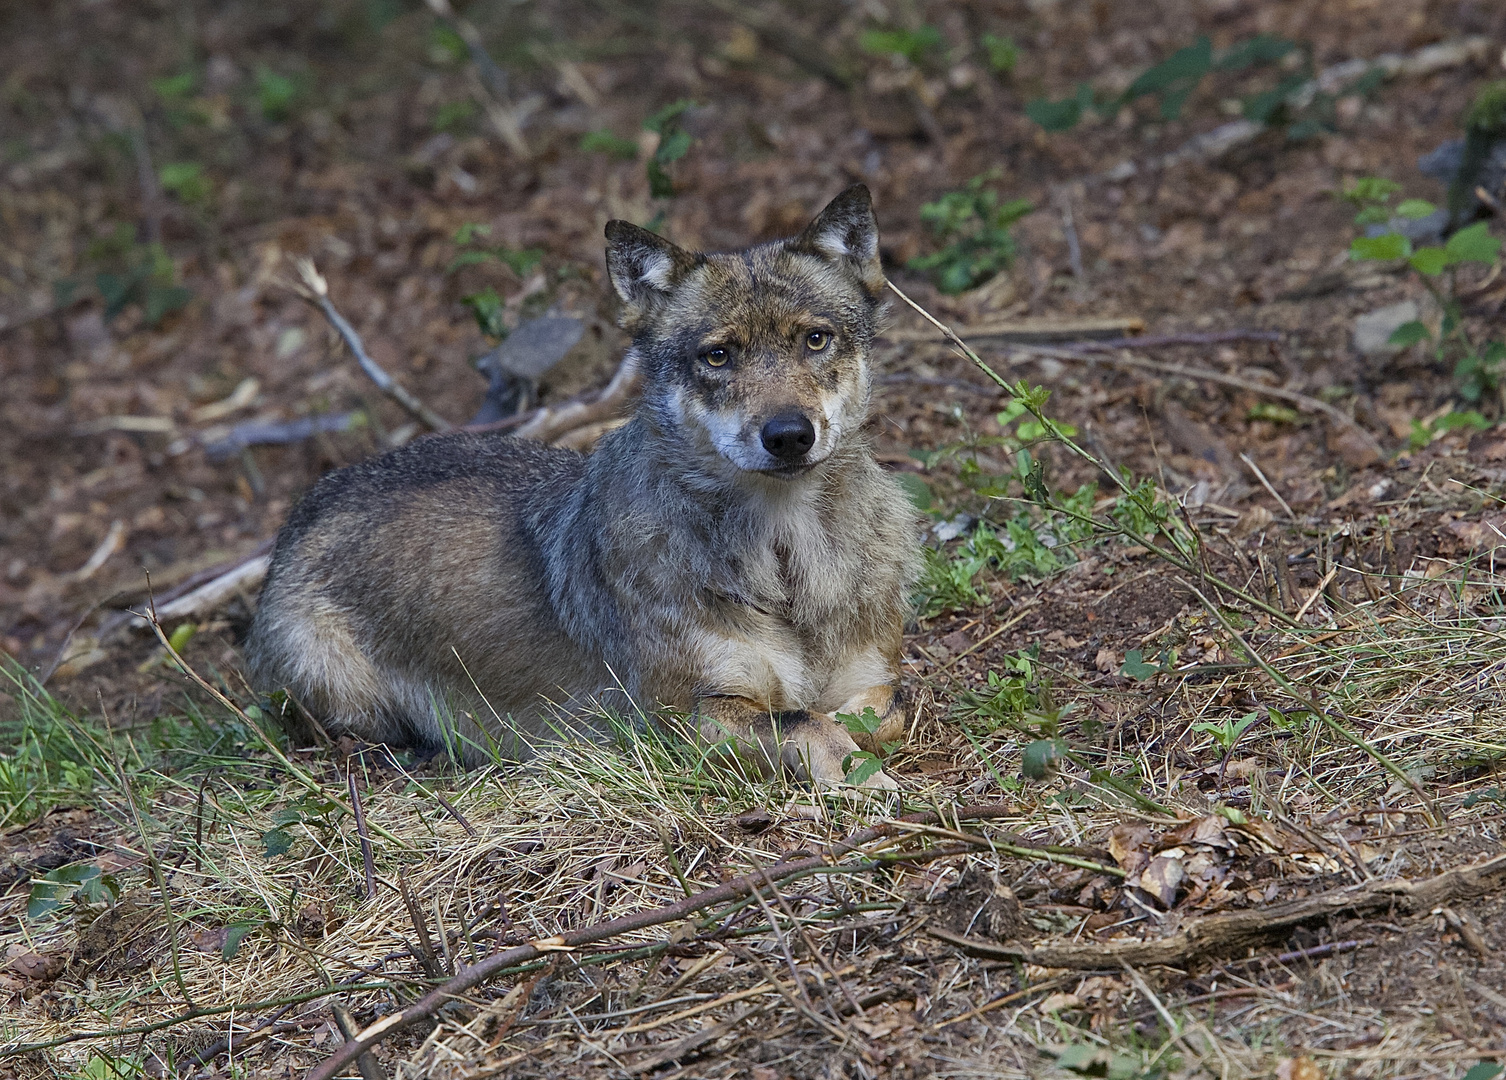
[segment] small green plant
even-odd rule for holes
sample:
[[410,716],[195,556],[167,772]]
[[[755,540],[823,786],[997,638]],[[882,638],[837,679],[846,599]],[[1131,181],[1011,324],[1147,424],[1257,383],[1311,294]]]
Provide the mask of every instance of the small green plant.
[[540,264],[545,253],[540,248],[511,249],[505,246],[487,246],[480,242],[491,235],[491,226],[480,223],[465,223],[452,235],[452,242],[461,249],[446,268],[447,275],[463,267],[491,262],[498,262],[508,267],[520,278],[525,277]]
[[[1280,65],[1298,48],[1296,42],[1260,33],[1218,52],[1205,35],[1138,75],[1122,93],[1099,98],[1088,83],[1080,83],[1074,95],[1060,100],[1036,99],[1026,104],[1027,116],[1046,131],[1058,132],[1073,129],[1089,111],[1108,117],[1142,97],[1159,98],[1159,117],[1166,121],[1178,119],[1188,99],[1209,74]],[[1345,94],[1369,93],[1379,81],[1380,69],[1370,69],[1335,92],[1319,91],[1295,100],[1296,91],[1313,78],[1310,52],[1303,49],[1301,65],[1269,87],[1241,98],[1243,117],[1258,123],[1284,126],[1291,139],[1307,138],[1332,126],[1333,103]]]
[[1033,209],[1032,203],[1023,199],[1001,201],[998,193],[986,185],[994,178],[994,173],[973,177],[963,189],[943,194],[940,199],[922,206],[920,215],[943,245],[937,252],[911,259],[908,267],[931,275],[937,286],[943,293],[956,294],[982,284],[1010,265],[1016,252],[1010,227]]
[[934,56],[944,51],[944,40],[939,30],[931,25],[923,25],[916,30],[896,29],[871,29],[863,32],[858,41],[862,49],[872,55],[901,57],[915,66],[920,66]]
[[985,32],[979,40],[990,69],[997,75],[1003,76],[1013,72],[1019,60],[1019,49],[1013,37],[995,35]]
[[580,149],[587,152],[600,153],[623,160],[632,160],[638,156],[638,143],[617,135],[609,130],[602,129],[589,132],[582,136],[580,142]]
[[[139,305],[146,325],[155,327],[169,314],[185,307],[194,298],[192,290],[178,283],[175,265],[161,244],[137,244],[134,227],[122,222],[112,233],[93,242],[86,251],[85,259],[99,267],[94,276],[94,285],[105,304],[104,317],[111,320],[133,305]],[[63,279],[54,284],[55,291],[60,300],[71,298],[81,286],[77,279]]]
[[1131,649],[1126,652],[1119,674],[1140,682],[1144,682],[1173,669],[1177,659],[1177,653],[1175,649],[1168,650],[1159,655],[1154,662],[1147,661],[1142,649]]
[[[879,753],[860,750],[847,755],[842,762],[846,783],[860,786],[882,769],[883,759],[902,743],[896,742],[879,742]],[[854,735],[876,736],[883,722],[872,707],[866,707],[861,714],[835,713],[835,719]]]
[[[1408,439],[1409,449],[1415,451],[1422,449],[1441,435],[1458,430],[1486,431],[1495,425],[1477,410],[1455,410],[1429,421],[1412,420]],[[1506,345],[1491,343],[1486,352],[1496,351],[1496,371],[1502,359],[1506,359]]]
[[200,206],[208,201],[213,189],[210,179],[205,175],[202,165],[196,162],[177,162],[163,165],[159,171],[159,182],[164,190],[174,195],[187,206]]
[[482,334],[493,342],[498,342],[505,338],[509,331],[504,320],[504,302],[494,289],[489,287],[478,292],[462,297],[462,303],[469,307]]
[[1239,718],[1230,718],[1217,722],[1198,722],[1191,725],[1192,730],[1212,736],[1216,744],[1225,755],[1231,752],[1245,732],[1259,720],[1259,712],[1251,712]]
[[697,105],[694,101],[683,99],[664,106],[643,122],[644,130],[659,135],[658,143],[646,165],[651,197],[670,199],[677,193],[668,168],[687,154],[694,142],[694,137],[682,127],[683,115]]
[[[1348,184],[1341,195],[1357,207],[1356,225],[1385,226],[1383,232],[1374,228],[1352,240],[1350,254],[1354,260],[1406,261],[1443,312],[1437,335],[1423,322],[1414,320],[1399,326],[1389,339],[1391,343],[1402,347],[1430,341],[1439,362],[1453,361],[1453,374],[1460,396],[1472,404],[1500,391],[1506,364],[1506,342],[1476,343],[1464,325],[1455,283],[1457,268],[1466,264],[1491,265],[1500,255],[1501,241],[1490,235],[1487,223],[1479,222],[1458,230],[1443,243],[1416,247],[1410,238],[1390,224],[1399,219],[1417,220],[1434,214],[1437,208],[1423,199],[1406,199],[1392,209],[1387,205],[1401,187],[1381,178],[1365,177]],[[1414,428],[1413,438],[1437,434],[1435,429]],[[1469,421],[1461,419],[1455,426],[1465,426]]]
[[444,102],[436,112],[432,125],[435,132],[442,133],[458,134],[470,131],[478,111],[474,102],[467,100]]
[[293,79],[274,71],[264,64],[257,68],[254,76],[257,102],[265,120],[276,123],[287,120],[291,115],[299,94],[298,85]]

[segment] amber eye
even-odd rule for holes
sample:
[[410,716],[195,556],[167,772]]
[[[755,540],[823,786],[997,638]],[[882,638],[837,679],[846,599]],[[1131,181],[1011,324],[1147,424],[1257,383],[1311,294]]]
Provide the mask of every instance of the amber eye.
[[728,349],[718,346],[709,349],[701,354],[701,359],[711,367],[722,367],[727,363],[730,357]]
[[806,341],[807,348],[812,352],[820,352],[826,349],[831,339],[831,335],[824,331],[814,330],[808,333]]

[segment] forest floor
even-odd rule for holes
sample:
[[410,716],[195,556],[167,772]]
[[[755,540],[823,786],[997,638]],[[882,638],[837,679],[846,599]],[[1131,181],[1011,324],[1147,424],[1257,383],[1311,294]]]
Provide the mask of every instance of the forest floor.
[[[547,944],[379,1041],[361,1076],[1065,1076],[1496,1077],[1506,1059],[1506,604],[1495,556],[1506,543],[1506,440],[1499,376],[1385,337],[1411,319],[1440,332],[1439,282],[1472,342],[1497,340],[1506,287],[1496,258],[1426,279],[1403,259],[1355,261],[1355,180],[1382,176],[1404,197],[1444,202],[1444,186],[1418,170],[1506,62],[1506,8],[1473,0],[1219,0],[782,3],[476,0],[463,9],[509,85],[484,82],[456,31],[418,2],[58,0],[0,9],[0,659],[0,1077],[297,1076],[481,957],[724,889],[707,907],[585,944]],[[475,416],[487,388],[471,362],[491,347],[471,309],[511,327],[544,313],[581,319],[583,339],[538,387],[546,406],[604,385],[624,349],[601,256],[607,219],[653,222],[682,247],[725,250],[790,234],[853,182],[872,189],[890,278],[959,333],[1006,382],[1044,387],[1053,432],[902,304],[876,351],[875,449],[927,509],[928,564],[906,640],[910,736],[886,761],[898,798],[848,799],[727,775],[661,727],[470,772],[350,744],[295,746],[274,730],[238,659],[254,588],[164,627],[195,679],[125,609],[186,591],[257,555],[317,476],[423,434],[362,372],[320,313],[289,288],[292,256],[311,258],[375,360],[450,424]],[[1027,199],[1008,270],[954,294],[908,264],[943,248],[921,210],[977,178],[1001,200]],[[1219,61],[1131,100],[1137,77],[1205,36]],[[1102,107],[1051,133],[1029,117],[1086,84]],[[328,430],[276,444],[228,445],[246,425],[314,419]],[[1287,104],[1223,145],[1206,141],[1271,91]],[[1271,63],[1232,64],[1242,44],[1294,44]],[[1351,67],[1301,98],[1311,75],[1389,55],[1404,60]]]

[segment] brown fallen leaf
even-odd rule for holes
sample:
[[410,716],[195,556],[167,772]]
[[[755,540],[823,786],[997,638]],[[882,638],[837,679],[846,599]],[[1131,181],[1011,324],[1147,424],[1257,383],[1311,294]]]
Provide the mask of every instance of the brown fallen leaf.
[[1149,849],[1154,838],[1154,833],[1148,826],[1137,823],[1126,823],[1115,827],[1109,837],[1107,845],[1110,854],[1127,873],[1133,874],[1146,864],[1150,857]]
[[755,833],[761,832],[774,825],[774,819],[768,811],[760,805],[734,817],[733,823],[740,829],[746,832]]
[[1095,666],[1098,671],[1105,674],[1113,674],[1118,670],[1119,664],[1118,654],[1113,650],[1105,646],[1099,650],[1095,658]]
[[66,957],[59,955],[27,951],[11,957],[5,970],[30,982],[43,983],[50,982],[57,978],[66,964]]
[[1180,858],[1158,855],[1147,864],[1133,883],[1153,898],[1165,911],[1174,906],[1178,890],[1185,876],[1184,864]]
[[193,931],[190,935],[190,941],[196,950],[206,953],[222,953],[228,941],[229,926],[218,927]]
[[1278,1063],[1276,1072],[1278,1080],[1324,1080],[1324,1074],[1312,1059],[1303,1055],[1295,1058],[1289,1058],[1283,1059]]

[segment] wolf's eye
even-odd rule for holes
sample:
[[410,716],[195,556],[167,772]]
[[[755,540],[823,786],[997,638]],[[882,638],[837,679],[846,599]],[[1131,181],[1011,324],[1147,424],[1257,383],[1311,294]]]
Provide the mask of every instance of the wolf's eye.
[[827,347],[831,339],[831,335],[824,331],[818,330],[813,330],[808,333],[806,339],[807,348],[812,352],[821,352]]
[[722,367],[727,363],[730,357],[728,350],[720,345],[706,350],[701,355],[701,359],[711,367]]

